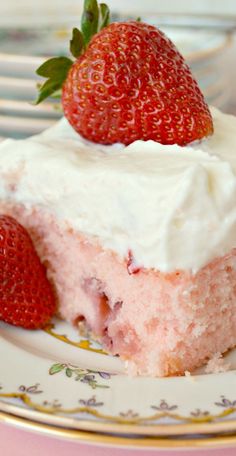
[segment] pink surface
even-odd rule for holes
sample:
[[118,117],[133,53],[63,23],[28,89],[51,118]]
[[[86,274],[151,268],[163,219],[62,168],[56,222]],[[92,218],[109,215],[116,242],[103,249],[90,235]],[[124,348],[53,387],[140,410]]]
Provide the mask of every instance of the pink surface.
[[[31,433],[0,423],[0,456],[49,456],[53,455],[60,456],[139,456],[150,456],[156,454],[159,456],[173,456],[180,455],[187,456],[191,453],[189,450],[176,452],[170,451],[159,451],[129,450],[97,447],[73,442],[68,442],[54,438],[45,437],[39,434]],[[207,451],[203,450],[191,452],[194,456],[236,456],[236,448],[229,448],[231,449],[211,450]]]

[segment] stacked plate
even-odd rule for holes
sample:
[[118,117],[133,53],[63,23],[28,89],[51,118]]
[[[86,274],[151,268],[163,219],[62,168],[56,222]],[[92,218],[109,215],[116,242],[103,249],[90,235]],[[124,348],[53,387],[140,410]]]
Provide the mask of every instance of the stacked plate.
[[[38,431],[51,436],[102,445],[127,448],[163,449],[220,448],[236,444],[236,407],[235,386],[236,350],[230,351],[222,362],[222,371],[228,363],[233,370],[209,374],[206,369],[196,371],[193,375],[161,379],[140,377],[134,378],[125,376],[124,367],[119,358],[110,356],[96,343],[78,336],[77,331],[67,324],[55,319],[52,324],[43,331],[29,332],[0,323],[0,357],[2,365],[0,383],[0,420],[25,429]],[[0,136],[24,137],[36,133],[50,126],[62,115],[57,103],[52,100],[36,107],[32,103],[36,96],[37,78],[34,71],[48,55],[59,55],[67,52],[69,30],[32,30],[25,28],[13,32],[9,29],[0,31]],[[190,64],[209,102],[221,107],[227,106],[229,82],[224,70],[226,49],[230,50],[231,35],[218,31],[195,29],[172,27],[163,24],[163,28],[176,43]],[[151,23],[154,18],[146,18]]]
[[[219,372],[211,375],[204,369],[178,377],[161,378],[129,377],[125,375],[124,365],[118,357],[113,357],[104,352],[98,344],[78,335],[78,332],[67,323],[54,319],[53,323],[42,331],[26,331],[0,322],[0,356],[2,365],[1,372],[0,399],[0,420],[27,430],[32,430],[56,437],[116,447],[155,449],[188,449],[188,454],[192,448],[219,448],[236,445],[236,415],[235,382],[236,350],[232,350],[223,360],[215,360],[214,365],[218,362]],[[228,363],[233,370],[226,372],[220,372]]]
[[59,103],[52,100],[36,107],[32,104],[36,98],[37,92],[37,85],[39,81],[35,73],[36,68],[45,60],[46,56],[57,55],[67,52],[66,45],[68,43],[69,35],[67,37],[67,32],[55,30],[55,31],[37,29],[31,30],[26,28],[16,30],[6,29],[0,30],[0,137],[15,137],[22,138],[39,132],[53,124],[62,114]]
[[[122,448],[168,449],[177,450],[181,448],[187,450],[188,455],[193,448],[220,448],[236,445],[236,415],[235,382],[236,350],[232,350],[224,359],[213,361],[219,368],[219,373],[209,374],[205,368],[179,377],[160,378],[132,377],[125,375],[124,365],[119,358],[108,355],[98,344],[78,335],[78,331],[67,323],[54,319],[52,324],[43,330],[37,331],[26,331],[0,322],[0,354],[1,364],[0,405],[0,421],[12,424],[26,430],[32,430],[56,437],[77,441]],[[226,372],[220,372],[227,364],[233,369]]]
[[[0,29],[0,136],[23,137],[39,132],[53,124],[62,114],[58,103],[53,102],[46,102],[36,107],[32,105],[36,95],[37,78],[34,71],[44,60],[46,56],[67,54],[70,35],[70,28],[33,28],[25,27],[17,29],[4,28]],[[168,21],[168,17],[157,18],[153,17],[142,18],[148,22],[154,23],[164,30],[176,44],[190,65],[209,103],[222,108],[226,108],[230,93],[229,74],[224,71],[225,50],[230,50],[232,40],[230,32],[225,34],[225,30],[203,27],[198,27],[194,29],[186,25],[182,26],[175,21],[172,26]]]
[[[60,112],[56,111],[57,105],[54,103],[45,103],[36,107],[32,104],[36,96],[36,88],[37,82],[33,77],[34,70],[42,60],[29,57],[20,57],[0,54],[0,65],[1,69],[0,80],[0,136],[23,137],[40,132],[52,124],[60,116]],[[21,77],[21,64],[25,70],[23,77]]]

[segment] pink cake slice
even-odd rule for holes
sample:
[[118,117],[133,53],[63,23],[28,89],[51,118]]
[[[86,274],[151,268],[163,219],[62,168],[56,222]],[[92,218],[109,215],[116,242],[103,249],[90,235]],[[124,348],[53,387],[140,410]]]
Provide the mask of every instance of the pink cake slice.
[[[193,147],[182,161],[180,148],[175,149],[175,159],[167,146],[153,145],[164,149],[157,153],[156,179],[148,170],[148,180],[142,166],[132,153],[133,167],[122,168],[129,153],[129,148],[114,153],[119,159],[119,172],[113,173],[110,179],[111,185],[115,184],[101,206],[99,201],[105,194],[99,193],[105,182],[101,178],[109,180],[108,170],[95,178],[94,170],[103,164],[112,173],[114,163],[110,164],[111,150],[98,157],[99,165],[92,164],[92,152],[87,163],[83,150],[77,173],[77,162],[74,168],[76,184],[73,188],[72,171],[66,161],[66,153],[77,144],[68,126],[63,134],[58,126],[56,147],[52,137],[56,132],[19,142],[9,141],[0,147],[0,212],[12,215],[28,229],[42,261],[46,265],[48,276],[56,292],[59,316],[76,326],[84,325],[92,336],[98,338],[107,350],[125,360],[130,373],[155,376],[179,375],[196,368],[218,353],[223,353],[236,344],[236,284],[235,175],[223,159],[211,158],[211,152],[199,151]],[[136,191],[145,182],[147,186],[156,184],[155,191],[161,197],[154,213],[150,191],[150,201]],[[217,137],[217,122],[230,121],[234,130],[236,121],[217,113],[215,121],[216,129],[212,149],[219,151],[214,143]],[[170,159],[169,173],[160,169],[161,153]],[[82,204],[84,186],[88,181],[87,194],[88,214]],[[177,168],[174,185],[170,178],[174,162]],[[168,206],[163,195],[163,182],[167,185],[165,196],[171,194]],[[143,246],[137,242],[140,228],[144,230],[140,239],[146,239]],[[74,219],[69,216],[69,204],[78,216]],[[179,206],[174,211],[170,220],[171,201]],[[156,244],[151,243],[151,233],[155,233]],[[121,180],[126,172],[125,192]],[[155,163],[152,153],[150,157],[152,171]],[[148,144],[134,146],[144,148],[146,156]],[[87,219],[93,210],[95,214],[93,221]],[[66,172],[57,165],[61,159]],[[123,194],[126,199],[118,206]],[[74,167],[75,155],[70,159]],[[50,154],[50,143],[55,145]],[[55,174],[60,174],[55,184]],[[64,154],[65,144],[69,148]],[[129,200],[132,192],[132,206]],[[164,219],[168,224],[163,228]],[[224,187],[227,178],[227,189]],[[108,243],[108,228],[110,235]]]
[[29,211],[19,206],[7,207],[1,206],[2,211],[16,217],[29,231],[42,261],[47,266],[48,276],[56,291],[59,316],[76,326],[81,322],[85,323],[88,330],[111,353],[128,361],[128,370],[133,374],[157,376],[167,376],[191,371],[213,357],[215,353],[222,353],[236,345],[236,249],[204,266],[195,275],[185,271],[178,271],[167,273],[145,269],[138,270],[133,273],[129,272],[129,259],[123,261],[111,250],[105,250],[94,240],[74,231],[71,227],[61,228],[57,220],[42,210],[33,209]]

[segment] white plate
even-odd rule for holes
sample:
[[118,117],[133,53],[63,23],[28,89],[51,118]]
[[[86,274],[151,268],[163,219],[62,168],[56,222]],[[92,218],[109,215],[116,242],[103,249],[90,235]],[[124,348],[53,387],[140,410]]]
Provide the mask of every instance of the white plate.
[[[43,29],[42,27],[38,29],[25,27],[18,30],[10,28],[0,29],[0,39],[2,34],[0,60],[1,68],[1,72],[9,73],[14,67],[14,71],[19,71],[24,73],[40,65],[46,58],[41,56],[51,56],[68,54],[69,50],[69,42],[71,35],[71,27],[54,27]],[[166,27],[161,18],[162,17],[154,15],[150,17],[143,17],[142,19],[147,22],[156,26],[159,26],[176,45],[185,58],[190,63],[196,63],[204,59],[212,58],[228,47],[232,41],[232,34],[217,30],[196,29],[184,27],[183,29],[176,27]],[[32,58],[27,56],[33,56]]]
[[21,98],[28,100],[32,102],[36,98],[37,90],[37,84],[35,80],[31,79],[25,79],[21,78],[9,77],[0,76],[0,98],[16,99]]
[[59,103],[55,103],[45,102],[36,106],[29,102],[25,101],[16,100],[0,99],[0,115],[13,115],[21,117],[29,116],[35,118],[41,117],[46,118],[59,118],[62,114],[61,109],[59,109]]
[[29,56],[4,53],[0,52],[0,75],[6,77],[14,77],[15,74],[19,77],[32,78],[38,78],[35,71],[46,59],[46,57]]
[[[236,442],[236,436],[226,437],[222,435],[211,436],[225,431],[236,432],[236,396],[235,392],[236,370],[218,374],[197,374],[193,376],[165,378],[161,379],[140,377],[134,378],[125,376],[124,365],[119,358],[106,355],[98,345],[78,336],[77,331],[64,322],[55,319],[54,327],[44,331],[27,331],[0,323],[0,357],[1,361],[0,378],[0,418],[26,428],[36,428],[41,431],[69,438],[84,439],[93,442],[102,442],[102,433],[104,442],[114,445],[155,447],[176,448],[180,446],[192,447],[194,441],[201,447],[218,446]],[[231,351],[230,357],[236,364],[236,354]]]

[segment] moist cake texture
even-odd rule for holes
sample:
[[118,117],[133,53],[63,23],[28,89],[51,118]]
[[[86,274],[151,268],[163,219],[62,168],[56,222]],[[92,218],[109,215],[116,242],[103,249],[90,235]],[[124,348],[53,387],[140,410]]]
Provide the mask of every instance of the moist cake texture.
[[83,321],[94,335],[99,338],[107,349],[127,361],[129,371],[135,374],[166,376],[193,370],[218,353],[222,353],[236,344],[236,157],[236,118],[212,109],[215,131],[212,137],[186,147],[166,146],[150,141],[137,141],[127,147],[121,145],[109,146],[94,145],[80,138],[64,120],[46,132],[23,141],[6,140],[0,147],[0,212],[12,215],[28,229],[56,292],[59,315],[73,324]]

